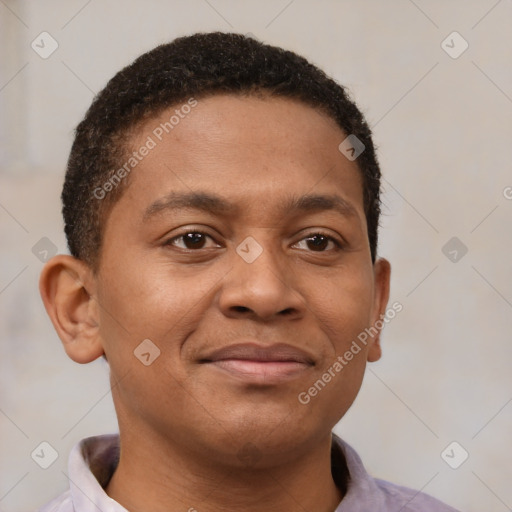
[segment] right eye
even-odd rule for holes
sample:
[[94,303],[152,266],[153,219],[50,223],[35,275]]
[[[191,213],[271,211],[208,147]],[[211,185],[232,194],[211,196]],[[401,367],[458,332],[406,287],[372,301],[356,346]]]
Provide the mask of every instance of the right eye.
[[[181,249],[190,250],[194,250],[213,247],[220,247],[213,239],[211,236],[205,233],[197,231],[190,231],[173,237],[165,242],[165,245],[172,245]],[[208,240],[212,241],[208,245]]]

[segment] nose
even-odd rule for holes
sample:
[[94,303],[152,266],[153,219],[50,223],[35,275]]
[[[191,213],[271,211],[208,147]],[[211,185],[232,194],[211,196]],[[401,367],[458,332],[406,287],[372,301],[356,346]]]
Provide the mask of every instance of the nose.
[[306,308],[304,298],[294,287],[295,281],[292,269],[287,265],[282,255],[273,254],[271,250],[263,247],[262,253],[253,261],[247,260],[238,253],[233,253],[233,268],[226,276],[220,292],[219,305],[223,314],[231,318],[249,318],[268,321],[279,318],[296,319],[303,317]]

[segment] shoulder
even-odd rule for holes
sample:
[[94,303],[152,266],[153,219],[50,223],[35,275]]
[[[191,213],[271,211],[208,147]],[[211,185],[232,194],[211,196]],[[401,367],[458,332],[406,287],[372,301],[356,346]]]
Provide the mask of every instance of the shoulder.
[[395,506],[400,505],[401,512],[458,512],[457,510],[445,504],[433,497],[422,492],[401,486],[383,480],[375,479],[373,480],[381,492],[386,505]]
[[348,512],[364,510],[371,510],[375,512],[387,512],[391,511],[410,512],[458,512],[457,510],[422,492],[398,485],[379,479],[373,478],[366,470],[360,458],[354,449],[339,437],[333,434],[333,447],[342,451],[349,474],[348,490],[336,512]]
[[68,490],[37,510],[37,512],[74,512],[74,509],[71,497],[71,492]]

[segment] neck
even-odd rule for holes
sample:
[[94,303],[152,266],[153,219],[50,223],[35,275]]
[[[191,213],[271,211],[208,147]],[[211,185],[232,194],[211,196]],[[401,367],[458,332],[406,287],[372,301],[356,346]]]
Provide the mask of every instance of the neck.
[[119,464],[105,490],[109,496],[131,512],[176,512],[180,511],[197,512],[217,512],[233,509],[239,509],[245,512],[278,512],[295,511],[299,509],[321,512],[333,512],[343,497],[342,491],[336,486],[331,473],[331,435],[326,437],[297,457],[282,458],[283,462],[255,468],[249,466],[231,467],[216,463],[216,458],[194,453],[180,448],[168,439],[155,441],[155,437],[132,431],[121,432],[121,448]]

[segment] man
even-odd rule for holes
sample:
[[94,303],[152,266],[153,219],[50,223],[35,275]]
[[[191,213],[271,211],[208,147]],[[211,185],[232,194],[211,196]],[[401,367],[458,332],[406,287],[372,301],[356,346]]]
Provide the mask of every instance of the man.
[[390,264],[377,256],[380,174],[368,125],[343,88],[301,57],[236,34],[210,33],[181,38],[152,50],[118,73],[96,98],[76,132],[62,194],[65,225],[71,256],[59,255],[47,263],[41,275],[40,288],[44,304],[70,359],[84,364],[103,356],[108,360],[120,435],[87,438],[73,448],[69,463],[70,490],[40,510],[45,511],[227,511],[454,511],[424,494],[370,478],[354,450],[331,432],[349,408],[360,388],[366,364],[381,358],[379,335],[388,310]]

